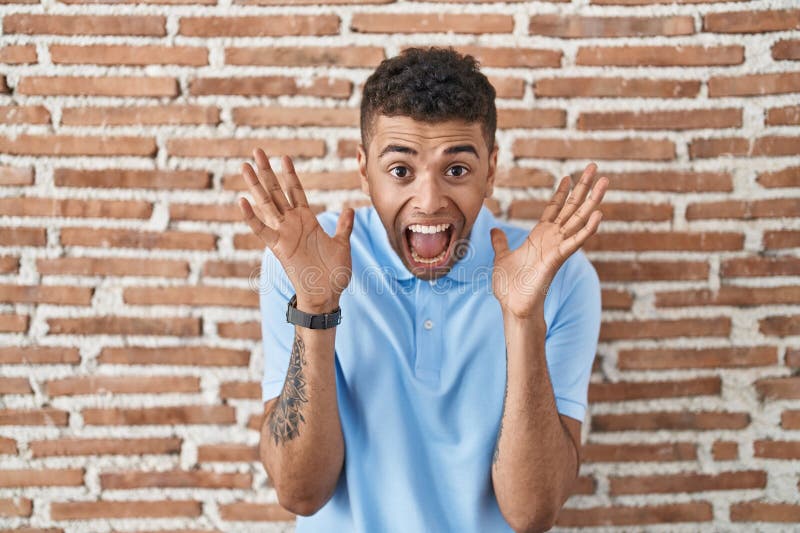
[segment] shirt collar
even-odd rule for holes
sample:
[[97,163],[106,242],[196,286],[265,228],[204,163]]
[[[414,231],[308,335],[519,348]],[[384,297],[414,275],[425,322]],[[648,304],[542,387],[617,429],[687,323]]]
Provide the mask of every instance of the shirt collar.
[[[474,282],[479,275],[491,280],[491,270],[493,266],[494,252],[491,242],[490,229],[498,225],[496,219],[487,207],[483,204],[471,230],[466,254],[458,261],[444,277],[456,282],[463,283]],[[387,233],[374,207],[370,205],[368,216],[368,224],[370,236],[377,261],[385,273],[399,280],[408,280],[415,277],[405,265],[390,244]]]

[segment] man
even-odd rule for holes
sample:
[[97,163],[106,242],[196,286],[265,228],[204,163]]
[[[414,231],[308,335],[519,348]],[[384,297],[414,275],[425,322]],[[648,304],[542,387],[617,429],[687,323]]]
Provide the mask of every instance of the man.
[[298,515],[297,531],[440,532],[542,531],[550,528],[569,493],[579,468],[580,429],[585,413],[588,382],[600,328],[600,289],[596,272],[579,248],[597,229],[602,215],[597,209],[609,181],[600,177],[588,198],[596,166],[590,164],[572,192],[565,176],[532,232],[496,220],[482,202],[492,194],[497,158],[495,92],[473,58],[445,48],[411,49],[382,63],[365,83],[361,107],[361,142],[357,153],[362,186],[373,202],[371,207],[313,216],[291,160],[283,156],[280,182],[261,149],[254,152],[258,172],[246,163],[242,170],[256,206],[240,198],[243,217],[266,245],[262,263],[261,309],[265,362],[263,389],[265,419],[261,433],[260,456],[283,506]]

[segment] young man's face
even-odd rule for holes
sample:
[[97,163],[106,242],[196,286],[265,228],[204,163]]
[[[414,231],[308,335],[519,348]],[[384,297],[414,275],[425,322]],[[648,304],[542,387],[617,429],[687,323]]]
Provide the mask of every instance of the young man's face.
[[428,280],[444,276],[463,254],[469,233],[485,199],[492,195],[497,156],[497,145],[490,154],[479,124],[462,121],[450,121],[433,124],[416,121],[408,117],[379,115],[375,120],[374,133],[367,149],[360,143],[357,156],[363,191],[368,194],[387,232],[390,243],[408,269],[417,277]]

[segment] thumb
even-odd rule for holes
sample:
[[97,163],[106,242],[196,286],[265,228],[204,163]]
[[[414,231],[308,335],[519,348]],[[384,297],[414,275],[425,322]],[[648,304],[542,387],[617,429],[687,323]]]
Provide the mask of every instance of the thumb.
[[343,209],[339,216],[336,231],[334,238],[341,240],[348,245],[349,243],[350,236],[352,232],[354,220],[354,210],[350,207]]
[[505,233],[501,229],[497,228],[492,228],[490,232],[491,236],[492,246],[494,250],[495,254],[495,258],[505,254],[509,249],[507,237]]

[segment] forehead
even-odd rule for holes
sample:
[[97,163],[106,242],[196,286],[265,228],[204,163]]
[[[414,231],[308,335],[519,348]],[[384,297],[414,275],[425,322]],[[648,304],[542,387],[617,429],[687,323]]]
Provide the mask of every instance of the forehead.
[[373,139],[369,150],[379,154],[388,144],[404,144],[412,146],[421,151],[436,150],[438,146],[460,142],[473,144],[479,152],[486,150],[480,122],[469,123],[461,120],[455,120],[432,123],[418,121],[406,116],[392,116],[380,115],[376,118]]

